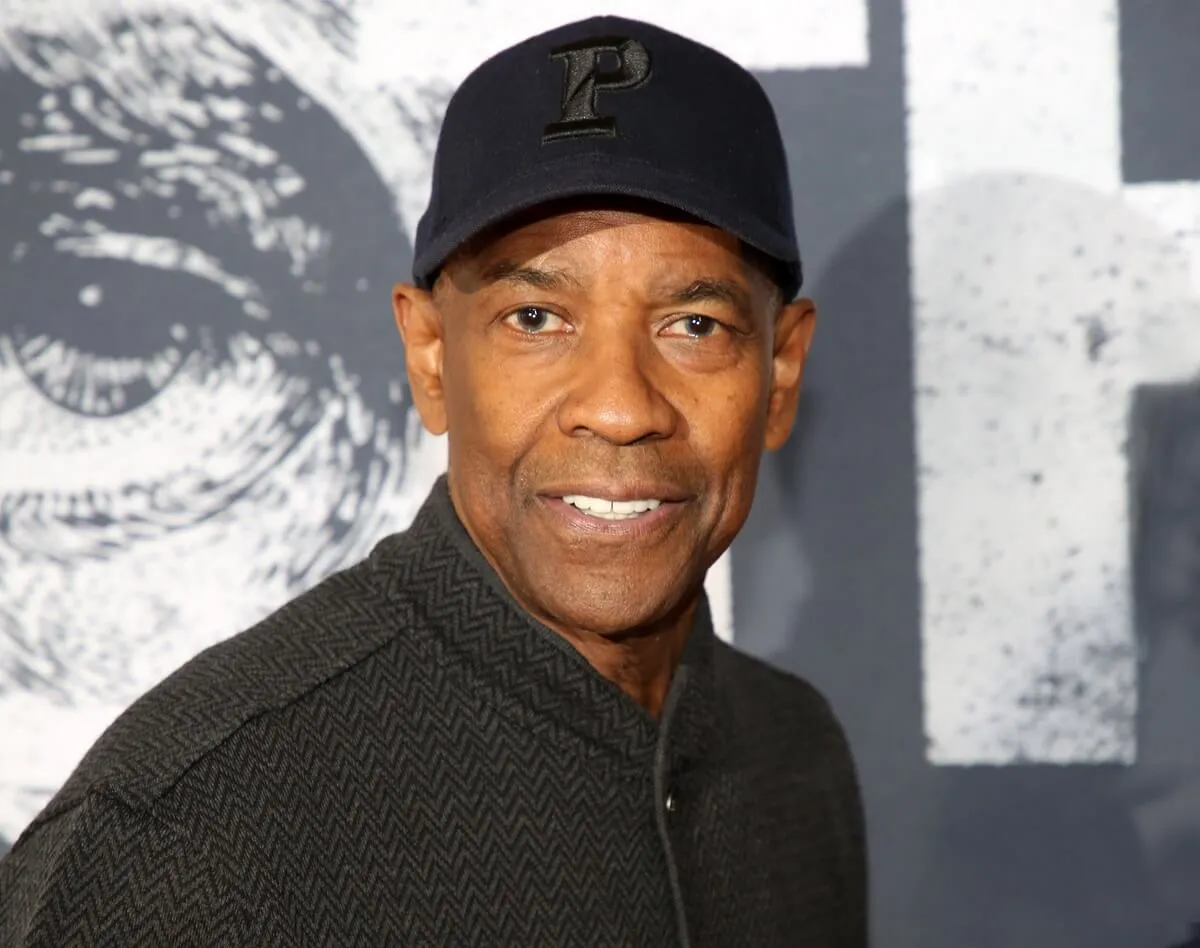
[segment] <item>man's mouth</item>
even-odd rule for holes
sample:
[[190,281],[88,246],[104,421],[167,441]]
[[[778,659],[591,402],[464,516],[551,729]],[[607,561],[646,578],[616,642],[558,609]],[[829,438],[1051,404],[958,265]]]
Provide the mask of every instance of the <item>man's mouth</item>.
[[612,500],[582,495],[565,495],[561,499],[565,503],[592,517],[605,520],[626,520],[635,519],[655,510],[662,504],[662,500],[651,498],[620,500]]

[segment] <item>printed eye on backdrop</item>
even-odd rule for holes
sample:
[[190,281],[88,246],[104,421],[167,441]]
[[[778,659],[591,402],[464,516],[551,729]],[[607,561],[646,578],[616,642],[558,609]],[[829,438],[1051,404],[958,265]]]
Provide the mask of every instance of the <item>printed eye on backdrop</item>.
[[15,835],[113,714],[200,649],[252,623],[341,565],[364,556],[379,537],[404,525],[443,463],[440,443],[422,439],[403,402],[402,353],[388,310],[388,288],[406,267],[393,194],[341,124],[273,64],[215,28],[183,15],[111,22],[101,39],[26,33],[10,41],[0,125],[0,248],[6,272],[0,291],[0,531],[0,698],[6,727],[28,750],[22,781],[0,796],[0,835]]

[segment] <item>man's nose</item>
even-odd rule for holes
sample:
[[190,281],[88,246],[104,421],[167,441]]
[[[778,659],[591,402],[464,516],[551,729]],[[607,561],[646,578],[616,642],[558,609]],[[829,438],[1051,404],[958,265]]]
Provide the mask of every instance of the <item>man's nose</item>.
[[568,395],[561,404],[558,415],[559,428],[570,437],[593,435],[618,446],[669,438],[675,433],[680,422],[678,412],[662,387],[671,370],[643,328],[635,331],[597,333],[591,338],[583,340],[573,354]]

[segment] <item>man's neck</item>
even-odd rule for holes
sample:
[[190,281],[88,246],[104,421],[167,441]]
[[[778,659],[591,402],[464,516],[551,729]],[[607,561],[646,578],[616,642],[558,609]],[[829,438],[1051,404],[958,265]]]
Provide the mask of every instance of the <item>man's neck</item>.
[[703,594],[700,587],[662,619],[627,631],[601,632],[564,625],[531,606],[507,576],[501,564],[491,557],[475,535],[454,498],[453,490],[449,488],[448,493],[454,515],[478,553],[482,556],[519,607],[536,620],[562,637],[576,649],[598,673],[618,686],[655,719],[659,718],[675,669],[681,658]]
[[616,636],[591,632],[550,627],[565,638],[592,666],[597,672],[618,686],[654,718],[659,719],[675,669],[679,663],[694,620],[698,603],[697,598],[655,626]]

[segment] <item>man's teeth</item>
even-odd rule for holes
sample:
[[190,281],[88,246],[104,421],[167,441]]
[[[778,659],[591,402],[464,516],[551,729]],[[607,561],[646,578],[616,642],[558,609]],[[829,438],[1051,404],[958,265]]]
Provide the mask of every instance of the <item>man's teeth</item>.
[[614,520],[632,519],[659,507],[662,501],[655,499],[644,499],[616,501],[579,495],[569,495],[562,497],[563,501],[590,515],[601,519]]

